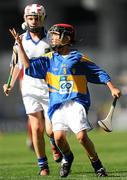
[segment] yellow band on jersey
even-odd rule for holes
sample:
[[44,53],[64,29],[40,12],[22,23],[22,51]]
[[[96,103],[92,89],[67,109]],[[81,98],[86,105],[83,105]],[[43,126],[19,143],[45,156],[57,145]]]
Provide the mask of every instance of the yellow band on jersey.
[[[66,76],[66,82],[72,82],[73,84],[72,92],[74,92],[84,94],[87,92],[87,82],[86,78],[82,75],[70,75]],[[48,83],[50,87],[50,84],[54,89],[50,89],[51,92],[55,92],[55,91],[54,88],[55,89],[58,90],[59,92],[60,88],[60,80],[61,76],[52,74],[53,73],[48,72],[46,76],[46,80]]]

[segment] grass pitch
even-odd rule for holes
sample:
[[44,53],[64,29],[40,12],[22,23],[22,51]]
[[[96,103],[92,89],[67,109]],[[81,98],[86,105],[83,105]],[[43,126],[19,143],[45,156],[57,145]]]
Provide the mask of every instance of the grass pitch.
[[[57,180],[61,179],[59,176],[59,164],[55,163],[52,158],[52,153],[50,148],[49,141],[48,137],[46,135],[46,150],[48,158],[50,170],[50,175],[45,177],[38,176],[38,170],[36,158],[35,154],[27,148],[26,143],[26,133],[14,133],[12,134],[0,134],[0,180],[41,180],[39,179],[48,180]],[[89,136],[94,143],[99,156],[107,170],[109,176],[102,179],[110,180],[127,180],[127,132],[117,132],[107,133],[103,131],[95,131],[97,130],[89,132]],[[73,134],[69,134],[68,139],[70,143],[75,157],[74,162],[71,169],[72,169],[71,173],[65,180],[94,180],[98,179],[95,174],[86,155]]]

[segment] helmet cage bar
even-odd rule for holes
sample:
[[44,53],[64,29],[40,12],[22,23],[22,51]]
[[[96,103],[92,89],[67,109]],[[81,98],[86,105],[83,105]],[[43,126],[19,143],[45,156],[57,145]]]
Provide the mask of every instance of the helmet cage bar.
[[69,36],[70,38],[70,43],[74,42],[74,30],[73,26],[72,26],[68,24],[55,24],[57,25],[53,25],[49,30],[50,34],[51,33],[55,32],[53,33],[57,32],[60,34],[61,42],[64,37],[65,36]]
[[[67,45],[71,45],[74,41],[74,36],[75,32],[74,34],[74,29],[72,25],[66,24],[57,24],[53,25],[48,31],[49,39],[50,42],[48,43],[52,46],[51,47],[55,48],[59,48],[64,46]],[[59,33],[60,37],[60,44],[53,45],[51,42],[51,39],[52,33]]]

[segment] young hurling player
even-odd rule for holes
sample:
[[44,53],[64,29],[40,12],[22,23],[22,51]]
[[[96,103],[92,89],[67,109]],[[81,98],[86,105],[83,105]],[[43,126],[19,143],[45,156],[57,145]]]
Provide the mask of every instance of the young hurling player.
[[66,131],[70,130],[75,133],[78,140],[81,145],[82,145],[88,156],[95,172],[98,177],[107,176],[106,171],[101,162],[96,151],[93,143],[87,135],[87,131],[90,127],[87,117],[87,113],[89,109],[90,103],[90,97],[87,82],[98,84],[106,84],[110,90],[113,97],[120,97],[120,90],[118,89],[112,84],[110,76],[107,73],[94,63],[92,62],[81,53],[78,51],[73,51],[70,47],[74,40],[74,34],[75,34],[73,26],[66,24],[56,24],[49,29],[48,34],[52,48],[54,49],[54,52],[51,52],[45,55],[45,57],[40,57],[29,60],[23,49],[22,42],[20,38],[14,29],[10,31],[17,41],[19,48],[19,54],[26,69],[26,74],[36,78],[45,79],[48,84],[49,90],[49,96],[50,100],[48,113],[52,123],[55,141],[58,146],[61,150],[63,154],[63,158],[61,163],[60,174],[61,177],[65,177],[68,176],[74,157],[69,144],[66,138]]
[[[28,116],[29,122],[31,129],[32,135],[32,139],[35,152],[38,159],[38,165],[40,168],[40,175],[45,175],[49,174],[48,162],[47,159],[45,151],[45,146],[44,133],[45,127],[46,125],[46,130],[49,135],[51,136],[52,134],[52,130],[50,121],[48,119],[47,112],[48,106],[49,94],[46,82],[43,79],[33,78],[23,73],[23,76],[21,80],[21,89],[23,101],[25,107],[26,113]],[[20,36],[22,39],[23,47],[28,57],[31,58],[40,56],[45,53],[45,50],[50,47],[49,46],[46,37],[47,32],[46,31],[44,27],[44,22],[46,15],[46,14],[45,10],[43,6],[38,4],[32,4],[27,6],[26,5],[24,12],[24,17],[25,23],[24,21],[23,25],[25,28],[26,32]],[[23,68],[20,57],[18,57],[18,63],[15,67],[11,83],[10,90],[12,89],[17,78],[19,74],[22,70]],[[60,152],[55,144],[54,137],[50,138],[52,150],[53,150],[54,159],[56,162],[60,162],[62,158],[62,156]],[[7,96],[9,91],[8,92],[7,84],[5,84],[4,87],[4,91]],[[16,52],[18,52],[18,47],[16,42],[14,46]],[[46,122],[44,119],[45,116]]]

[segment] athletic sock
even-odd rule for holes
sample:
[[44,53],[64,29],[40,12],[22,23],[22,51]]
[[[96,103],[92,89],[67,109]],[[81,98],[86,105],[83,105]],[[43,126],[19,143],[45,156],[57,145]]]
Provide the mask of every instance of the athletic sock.
[[100,160],[99,159],[95,161],[91,161],[93,167],[95,171],[97,171],[101,168],[103,168],[103,166]]
[[44,166],[48,166],[48,163],[46,155],[44,158],[39,158],[38,161],[38,165],[41,170]]
[[65,161],[72,162],[74,157],[72,152],[70,152],[66,154],[63,154],[63,158]]
[[50,137],[50,144],[54,145],[55,147],[56,145],[54,138]]

